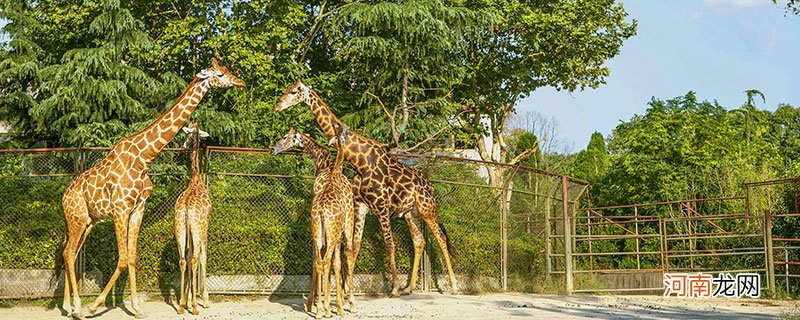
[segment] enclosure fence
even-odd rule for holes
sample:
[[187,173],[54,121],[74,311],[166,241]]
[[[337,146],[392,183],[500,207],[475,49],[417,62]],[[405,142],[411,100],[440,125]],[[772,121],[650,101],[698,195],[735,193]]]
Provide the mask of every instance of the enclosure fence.
[[[549,229],[554,213],[570,216],[587,184],[574,178],[521,166],[508,166],[436,155],[395,155],[402,162],[419,170],[432,181],[436,193],[439,218],[448,235],[460,292],[535,291],[558,264],[551,256],[558,234]],[[309,216],[314,170],[313,162],[299,154],[273,155],[270,150],[209,147],[204,150],[202,166],[212,201],[212,210],[208,232],[208,286],[211,293],[244,293],[251,294],[308,292],[311,269],[311,246]],[[63,292],[63,271],[58,267],[65,230],[61,196],[73,177],[106,156],[107,148],[72,148],[59,149],[0,150],[0,298],[60,296]],[[189,182],[190,151],[182,149],[165,149],[148,170],[155,187],[148,200],[138,242],[137,283],[140,290],[170,295],[176,292],[179,274],[177,248],[172,230],[175,200]],[[97,294],[116,268],[117,254],[113,223],[106,220],[95,225],[76,263],[83,295]],[[390,282],[383,239],[376,216],[371,212],[367,217],[363,246],[356,265],[355,290],[362,293],[384,293],[389,291]],[[435,240],[424,229],[426,242],[417,290],[447,290],[449,284]],[[395,217],[392,221],[400,286],[405,285],[413,257],[411,240],[405,220]],[[127,291],[127,281],[119,280],[115,291]],[[352,176],[351,168],[346,168],[346,175]]]
[[553,269],[548,263],[548,275],[565,276],[566,292],[619,292],[664,293],[663,273],[759,273],[762,277],[762,287],[773,292],[798,293],[800,234],[798,187],[800,178],[749,183],[745,184],[746,196],[699,199],[578,209],[570,216],[549,216],[548,223],[555,249],[548,259],[555,261]]

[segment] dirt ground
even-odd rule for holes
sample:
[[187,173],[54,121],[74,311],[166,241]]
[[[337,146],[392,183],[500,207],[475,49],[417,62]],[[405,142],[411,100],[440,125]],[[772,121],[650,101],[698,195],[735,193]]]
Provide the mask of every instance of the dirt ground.
[[[397,298],[375,297],[357,297],[356,313],[345,312],[344,319],[518,319],[524,318],[553,320],[560,319],[772,319],[790,316],[794,319],[800,315],[800,303],[792,301],[737,299],[684,299],[649,296],[572,296],[517,294],[460,295],[456,296],[433,293],[417,293]],[[172,304],[156,299],[143,303],[147,319],[233,319],[239,320],[260,319],[313,319],[313,315],[302,311],[303,298],[299,297],[287,298],[265,297],[261,298],[231,298],[212,304],[208,310],[201,307],[199,316],[177,314]],[[63,319],[65,314],[60,308],[50,309],[45,307],[28,305],[0,309],[0,319]],[[123,306],[102,310],[96,319],[108,320],[117,319],[129,319],[133,317]]]

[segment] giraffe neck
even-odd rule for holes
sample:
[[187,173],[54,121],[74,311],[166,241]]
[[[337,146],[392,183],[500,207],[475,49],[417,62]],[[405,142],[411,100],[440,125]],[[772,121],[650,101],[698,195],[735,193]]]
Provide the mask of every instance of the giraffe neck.
[[326,148],[320,145],[314,140],[308,136],[304,134],[301,135],[303,142],[303,148],[304,152],[310,156],[314,161],[316,165],[316,173],[318,174],[332,166],[331,156],[330,151]]
[[337,155],[332,169],[332,173],[337,172],[341,173],[343,165],[345,152],[342,147],[341,139],[339,137],[335,137],[335,146],[337,150]]
[[310,105],[312,114],[314,115],[324,135],[330,139],[336,135],[333,124],[337,124],[341,125],[342,123],[331,111],[326,104],[312,88],[308,88],[310,94],[307,103]]
[[353,165],[358,172],[363,175],[367,171],[379,164],[379,162],[384,161],[388,158],[394,159],[385,147],[376,141],[362,136],[351,130],[348,132],[344,142],[339,150],[344,154],[344,158]]
[[144,146],[140,151],[139,157],[143,159],[147,165],[160,153],[179,131],[195,109],[204,95],[210,87],[208,81],[194,79],[187,88],[174,104],[145,129],[132,137],[133,143],[142,146],[142,141]]
[[194,142],[192,154],[192,179],[200,178],[199,157],[199,128],[192,133],[194,136]]

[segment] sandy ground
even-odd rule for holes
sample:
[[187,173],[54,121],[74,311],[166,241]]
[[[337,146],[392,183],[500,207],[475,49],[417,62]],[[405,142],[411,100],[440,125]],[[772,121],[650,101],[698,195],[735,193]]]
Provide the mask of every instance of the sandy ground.
[[[800,303],[792,301],[737,299],[691,299],[665,298],[653,296],[571,296],[516,294],[492,294],[476,296],[460,295],[456,296],[431,293],[417,293],[399,298],[358,297],[355,314],[345,311],[344,319],[523,319],[670,319],[772,319],[790,315],[797,317],[800,313]],[[256,299],[234,298],[212,304],[208,310],[201,307],[200,316],[177,315],[173,305],[162,300],[152,300],[143,304],[148,319],[235,319],[239,320],[262,319],[313,319],[313,315],[302,311],[303,298],[289,298],[265,297]],[[0,308],[0,319],[65,319],[65,313],[60,308],[50,309],[38,306],[18,306],[10,308]],[[99,315],[92,319],[129,319],[133,317],[124,306],[99,311]]]

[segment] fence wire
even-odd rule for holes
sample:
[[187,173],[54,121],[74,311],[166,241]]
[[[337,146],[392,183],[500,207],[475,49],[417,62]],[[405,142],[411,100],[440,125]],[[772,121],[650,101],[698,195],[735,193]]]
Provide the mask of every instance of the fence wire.
[[[308,291],[311,268],[311,245],[309,215],[314,169],[313,161],[299,154],[271,155],[269,150],[208,147],[203,158],[212,207],[209,229],[208,285],[211,293],[292,293]],[[545,252],[548,246],[546,216],[562,207],[562,176],[525,167],[507,166],[441,156],[396,155],[400,161],[419,170],[432,181],[437,199],[439,220],[448,234],[455,271],[461,292],[491,292],[505,288],[520,291],[535,291],[546,275]],[[107,148],[24,150],[0,150],[0,298],[59,296],[63,294],[63,271],[54,269],[60,256],[65,230],[61,197],[73,176],[89,168],[106,155]],[[172,231],[174,201],[188,183],[190,164],[189,151],[181,149],[166,149],[154,162],[149,171],[155,187],[148,200],[138,243],[137,283],[140,290],[175,295],[179,277],[177,248]],[[117,254],[113,223],[106,220],[97,224],[86,241],[77,265],[83,294],[97,294],[115,269]],[[362,249],[357,262],[355,288],[360,293],[385,293],[391,289],[384,242],[376,216],[368,213]],[[417,287],[421,290],[448,290],[449,282],[438,245],[425,229],[426,246]],[[392,221],[399,284],[406,285],[413,258],[413,246],[405,220],[393,216]],[[565,179],[569,204],[574,204],[585,186],[584,181]],[[126,281],[118,281],[117,292],[128,290]],[[346,167],[346,175],[353,177],[352,168]]]

